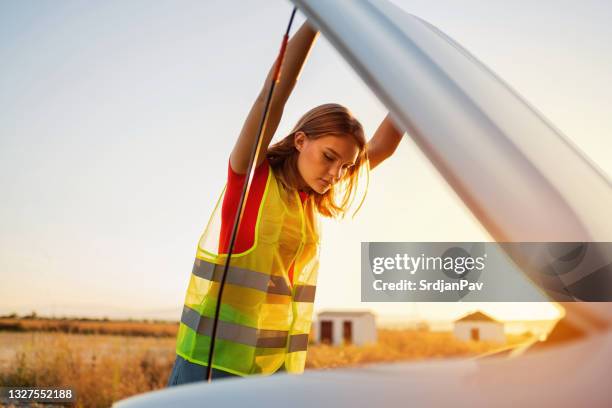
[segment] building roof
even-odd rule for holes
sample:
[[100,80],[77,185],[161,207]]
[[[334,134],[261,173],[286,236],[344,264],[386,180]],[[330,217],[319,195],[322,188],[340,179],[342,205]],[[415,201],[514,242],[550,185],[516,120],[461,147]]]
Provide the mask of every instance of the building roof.
[[355,310],[351,311],[341,310],[327,310],[318,313],[317,317],[331,317],[335,316],[340,317],[357,317],[369,315],[375,315],[370,311],[366,310],[362,311]]
[[480,311],[476,311],[468,314],[456,320],[455,321],[455,322],[464,321],[488,321],[501,323],[501,322]]

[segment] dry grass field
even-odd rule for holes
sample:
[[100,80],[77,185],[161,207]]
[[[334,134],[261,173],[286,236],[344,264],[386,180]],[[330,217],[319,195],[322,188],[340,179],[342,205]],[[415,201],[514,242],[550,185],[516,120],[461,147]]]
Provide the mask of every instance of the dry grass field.
[[178,323],[162,322],[132,321],[128,320],[122,321],[83,319],[74,320],[68,319],[62,319],[0,318],[0,331],[26,332],[37,331],[70,333],[71,334],[98,334],[119,335],[140,336],[163,337],[173,337],[177,335]]
[[[32,320],[20,329],[10,329],[0,330],[0,384],[7,386],[60,386],[73,387],[76,391],[78,400],[77,407],[107,407],[117,400],[132,395],[164,387],[173,364],[176,329],[177,325],[172,323],[94,322],[64,321],[64,326],[54,326],[53,322]],[[377,344],[360,347],[351,345],[340,347],[310,344],[306,369],[324,369],[360,365],[377,362],[388,362],[473,356],[498,348],[499,344],[480,342],[464,342],[454,339],[450,332],[438,332],[379,329]],[[514,337],[508,341],[514,343],[525,341],[525,337]]]

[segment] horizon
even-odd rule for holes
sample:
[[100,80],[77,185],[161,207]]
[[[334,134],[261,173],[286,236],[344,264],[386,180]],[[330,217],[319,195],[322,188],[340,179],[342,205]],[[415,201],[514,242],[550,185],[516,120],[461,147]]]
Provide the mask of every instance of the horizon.
[[[129,322],[155,324],[177,324],[181,321],[177,318],[148,316],[139,317],[98,315],[87,316],[81,315],[53,315],[39,314],[35,311],[31,311],[30,314],[16,315],[0,313],[0,319],[35,320],[87,321],[114,323]],[[410,318],[387,315],[377,315],[374,311],[376,328],[384,330],[398,330],[440,332],[452,332],[454,322],[464,316],[459,316],[453,319],[427,319],[415,317]],[[539,336],[547,336],[558,321],[559,318],[514,320],[498,319],[486,312],[484,313],[503,324],[504,333],[508,335],[523,335],[529,333]],[[313,326],[318,321],[317,311],[313,319]],[[473,312],[482,311],[481,309],[474,309]],[[105,335],[115,335],[113,334],[101,334]]]
[[[83,306],[76,306],[71,307],[55,307],[39,310],[34,309],[21,311],[4,309],[0,311],[0,318],[6,318],[14,314],[19,318],[35,316],[35,318],[52,319],[86,319],[101,320],[105,319],[118,320],[153,320],[171,322],[178,322],[180,318],[181,308],[173,308],[137,311],[120,308],[101,308],[83,312]],[[480,311],[499,321],[506,322],[546,322],[558,319],[560,317],[553,317],[534,319],[515,319],[499,318],[481,308],[476,307],[455,317],[441,318],[429,318],[421,316],[390,314],[383,314],[367,308],[355,309],[348,309],[326,308],[314,311],[314,316],[326,312],[349,312],[360,311],[371,312],[376,318],[386,322],[403,323],[409,324],[421,322],[451,322],[473,312]],[[116,309],[109,313],[109,309]],[[80,312],[75,311],[81,308]],[[169,317],[175,315],[178,317]]]

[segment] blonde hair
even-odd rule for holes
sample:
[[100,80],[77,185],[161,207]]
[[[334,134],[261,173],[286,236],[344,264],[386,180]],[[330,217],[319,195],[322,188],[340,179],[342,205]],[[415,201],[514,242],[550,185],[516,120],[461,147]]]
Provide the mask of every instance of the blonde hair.
[[[316,139],[327,136],[350,137],[354,140],[360,150],[354,165],[349,169],[339,183],[332,185],[326,193],[322,194],[314,193],[313,199],[319,213],[327,217],[343,217],[354,200],[359,179],[360,168],[365,163],[369,182],[369,170],[365,137],[362,125],[345,106],[329,103],[315,107],[302,116],[289,134],[281,140],[268,148],[266,155],[272,169],[283,186],[288,189],[296,189],[300,178],[297,166],[297,160],[299,153],[295,146],[295,134],[301,131],[310,139]],[[336,202],[336,195],[341,195],[339,202]],[[363,199],[353,215],[354,216],[361,206]]]

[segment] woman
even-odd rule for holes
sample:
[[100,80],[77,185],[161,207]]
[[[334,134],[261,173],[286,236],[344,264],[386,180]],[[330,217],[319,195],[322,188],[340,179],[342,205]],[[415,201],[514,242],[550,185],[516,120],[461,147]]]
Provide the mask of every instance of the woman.
[[[301,373],[304,369],[318,271],[319,237],[318,215],[333,217],[343,216],[354,197],[360,168],[364,165],[374,168],[394,152],[402,136],[387,115],[370,141],[366,143],[362,126],[345,107],[335,104],[326,104],[313,108],[301,118],[288,136],[272,146],[268,146],[278,126],[285,105],[318,33],[305,22],[288,44],[280,80],[277,84],[269,108],[269,114],[259,156],[235,243],[223,293],[214,349],[213,378],[282,372]],[[249,162],[274,70],[273,64],[260,94],[251,109],[229,158],[227,183],[198,245],[193,271],[187,293],[177,340],[177,357],[168,384],[174,385],[205,380],[212,327],[221,276],[227,255],[232,228]]]

